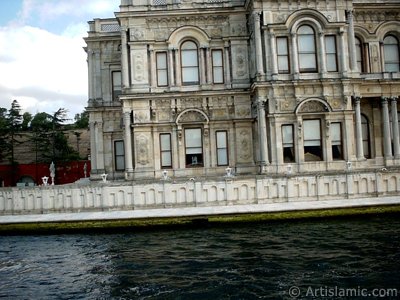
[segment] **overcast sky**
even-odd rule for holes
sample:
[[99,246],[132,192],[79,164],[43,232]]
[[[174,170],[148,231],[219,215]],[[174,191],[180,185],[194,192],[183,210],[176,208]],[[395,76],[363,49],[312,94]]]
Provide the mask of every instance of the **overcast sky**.
[[87,36],[88,26],[87,21],[98,18],[114,17],[114,12],[118,11],[120,0],[0,0],[0,107],[10,108],[12,100],[16,99],[24,110],[34,114],[38,112],[45,112],[52,113],[61,108],[67,108],[70,119],[77,113],[81,113],[87,104],[87,71],[86,54],[83,49],[85,45],[83,37]]

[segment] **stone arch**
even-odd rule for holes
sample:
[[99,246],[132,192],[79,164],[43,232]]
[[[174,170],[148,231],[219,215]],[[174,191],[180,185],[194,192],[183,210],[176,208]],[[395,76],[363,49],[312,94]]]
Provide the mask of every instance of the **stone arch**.
[[308,98],[299,103],[295,109],[295,114],[310,113],[321,113],[332,112],[332,109],[330,105],[324,100],[317,98]]
[[322,32],[325,27],[330,23],[325,16],[319,12],[315,10],[311,9],[302,9],[291,14],[287,19],[285,25],[289,28],[291,33],[296,33],[299,26],[306,24],[311,25],[316,31],[316,33]]
[[389,21],[391,22],[386,22],[382,24],[379,25],[376,30],[376,34],[379,41],[383,41],[386,35],[391,34],[395,36],[399,39],[400,39],[400,29],[399,31],[400,26],[400,22],[398,21]]
[[168,43],[170,47],[175,48],[179,48],[179,47],[182,42],[183,41],[187,39],[193,39],[197,41],[199,47],[209,47],[210,38],[209,37],[203,30],[197,27],[193,26],[184,26],[179,28],[172,32],[168,39]]
[[365,43],[374,40],[374,37],[364,28],[360,26],[354,26],[355,36],[356,37],[360,39],[361,41]]
[[191,108],[192,109],[187,109],[183,111],[177,116],[176,120],[176,124],[178,125],[182,123],[203,123],[208,124],[209,122],[209,118],[206,113],[199,109],[195,109]]

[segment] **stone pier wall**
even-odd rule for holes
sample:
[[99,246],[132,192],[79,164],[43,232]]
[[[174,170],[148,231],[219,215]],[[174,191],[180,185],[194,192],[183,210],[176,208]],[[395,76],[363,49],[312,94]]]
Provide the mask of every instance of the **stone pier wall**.
[[340,174],[324,175],[309,175],[278,177],[259,176],[226,178],[222,177],[213,179],[180,181],[168,180],[149,183],[121,182],[98,182],[83,186],[78,184],[40,187],[12,188],[0,188],[0,215],[49,213],[62,212],[99,211],[141,209],[173,207],[208,206],[225,205],[304,201],[318,201],[332,199],[359,198],[395,195],[400,193],[400,172],[396,171],[380,170],[375,172],[352,172]]

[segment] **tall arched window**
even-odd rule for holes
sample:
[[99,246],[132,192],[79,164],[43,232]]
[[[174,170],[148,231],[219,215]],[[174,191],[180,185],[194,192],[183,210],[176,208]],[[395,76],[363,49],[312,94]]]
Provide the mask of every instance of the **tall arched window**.
[[360,39],[356,37],[355,39],[356,55],[356,59],[359,73],[360,72],[365,72],[364,67],[364,60],[362,44]]
[[298,36],[297,43],[298,41],[298,51],[299,71],[304,73],[305,72],[316,72],[317,70],[316,46],[315,41],[315,34],[314,30],[311,26],[307,25],[303,25],[298,28],[297,34]]
[[198,49],[196,44],[192,41],[185,41],[181,46],[181,56],[182,78],[182,83],[185,85],[199,84],[199,72],[198,53]]
[[384,49],[385,71],[388,72],[399,72],[399,62],[400,64],[399,55],[399,43],[398,39],[394,36],[393,35],[389,35],[384,38],[383,44],[384,42]]
[[365,158],[371,158],[370,147],[370,137],[369,126],[369,122],[366,116],[362,114],[361,115],[361,119],[362,137],[363,147],[363,151]]

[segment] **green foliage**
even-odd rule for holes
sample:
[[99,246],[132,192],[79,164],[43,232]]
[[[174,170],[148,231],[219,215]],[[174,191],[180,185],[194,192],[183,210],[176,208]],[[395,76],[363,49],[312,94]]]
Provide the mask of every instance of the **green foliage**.
[[83,129],[88,128],[89,124],[89,115],[87,111],[85,111],[79,114],[76,114],[74,120],[75,118],[75,124],[74,124],[76,129]]
[[[17,144],[21,143],[18,137],[22,131],[31,131],[30,143],[33,145],[31,149],[35,155],[35,161],[48,163],[52,162],[74,160],[79,159],[79,154],[68,144],[68,140],[65,131],[67,127],[65,124],[69,119],[67,117],[67,109],[61,108],[52,114],[40,112],[33,116],[28,111],[21,115],[21,108],[17,100],[13,100],[10,109],[0,108],[0,161],[9,160],[11,164],[15,164],[14,149]],[[84,125],[87,112],[80,114],[78,126],[86,126]],[[77,126],[75,123],[73,127]]]
[[21,126],[21,128],[24,132],[25,131],[29,130],[30,125],[30,121],[31,122],[33,117],[31,113],[27,112],[25,112],[22,117],[23,119]]

